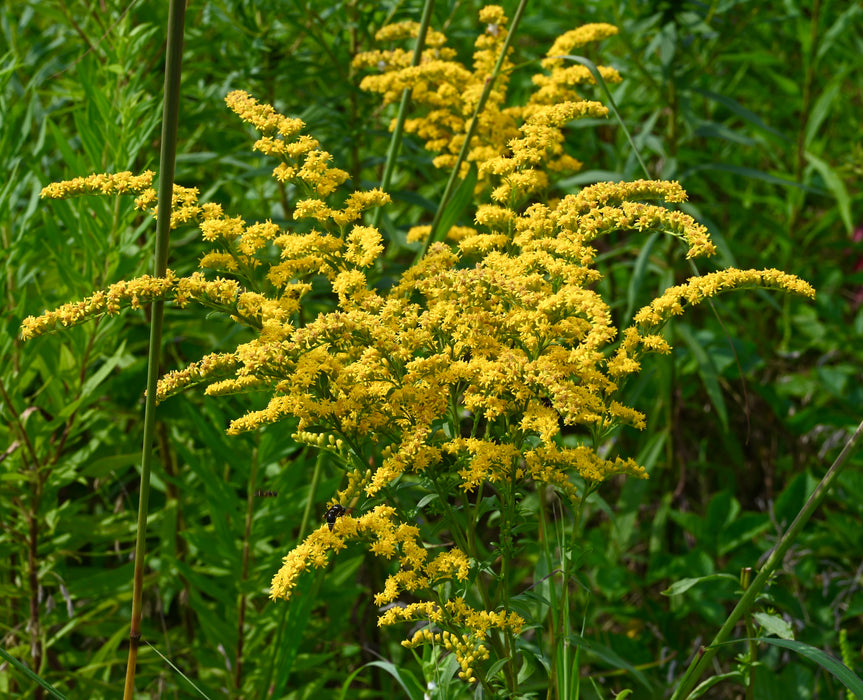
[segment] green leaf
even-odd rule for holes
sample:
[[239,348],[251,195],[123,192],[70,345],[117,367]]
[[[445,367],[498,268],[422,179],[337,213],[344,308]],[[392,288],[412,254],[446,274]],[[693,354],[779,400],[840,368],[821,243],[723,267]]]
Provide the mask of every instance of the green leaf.
[[734,671],[713,676],[700,683],[692,692],[688,697],[690,700],[704,696],[705,692],[709,690],[720,683],[727,681],[731,681],[742,684],[745,680],[742,671]]
[[691,578],[684,578],[677,581],[661,593],[669,597],[680,595],[697,585],[706,581],[717,580],[729,580],[737,583],[739,578],[727,573],[717,573],[701,577]]
[[719,533],[717,552],[720,555],[725,555],[745,543],[752,543],[754,538],[770,528],[771,524],[769,517],[762,513],[745,513],[724,527]]
[[379,667],[391,675],[401,686],[408,695],[411,700],[423,700],[424,694],[424,689],[421,683],[415,678],[413,674],[404,669],[400,669],[390,662],[386,661],[373,661],[365,665]]
[[661,233],[655,232],[648,239],[642,247],[636,260],[627,290],[627,306],[623,318],[628,320],[632,318],[637,303],[642,291],[647,272],[649,259],[654,245],[659,240]]
[[863,680],[837,658],[817,648],[799,641],[776,638],[744,638],[724,642],[718,646],[733,644],[739,642],[749,642],[754,641],[768,644],[790,650],[816,663],[823,669],[831,674],[838,680],[850,691],[858,697],[863,697]]
[[653,692],[656,689],[646,675],[626,661],[610,648],[595,641],[574,634],[566,636],[572,643],[577,645],[613,667],[625,670],[630,674],[649,691]]
[[791,523],[805,503],[810,494],[815,490],[816,482],[807,471],[793,477],[791,481],[777,498],[774,507],[774,513],[777,523],[784,527]]
[[722,105],[734,114],[744,120],[748,122],[761,132],[775,140],[782,142],[789,142],[789,137],[783,133],[769,126],[756,114],[743,106],[735,100],[707,89],[694,87],[692,91],[703,96],[708,99]]
[[97,389],[121,362],[126,354],[126,342],[124,340],[116,351],[111,357],[106,359],[99,369],[95,373],[88,377],[83,386],[81,392],[81,397],[87,397]]
[[729,490],[723,490],[713,496],[708,505],[705,521],[705,527],[707,532],[712,534],[714,539],[717,539],[722,530],[735,520],[740,510],[740,503],[734,498]]
[[489,678],[494,678],[506,664],[510,661],[510,657],[504,657],[496,660],[489,668],[486,673]]
[[723,432],[728,432],[729,428],[728,412],[719,382],[717,370],[712,360],[686,324],[678,323],[675,327],[675,331],[679,335],[691,352],[697,363],[700,378],[710,401],[716,410],[719,421]]
[[740,177],[764,181],[768,183],[800,190],[814,194],[823,195],[826,191],[788,178],[779,177],[758,169],[719,162],[697,164],[684,171],[680,176],[681,180],[687,179],[697,172],[711,170],[726,172]]
[[88,463],[81,471],[81,475],[92,478],[103,478],[113,473],[122,468],[137,464],[141,461],[141,457],[140,453],[127,453],[129,454],[114,455],[94,460]]
[[774,634],[782,639],[793,640],[794,636],[793,630],[790,624],[779,615],[763,612],[756,612],[753,617],[767,634]]
[[850,198],[844,181],[828,163],[808,151],[803,154],[807,161],[821,176],[834,198],[847,233],[850,235],[854,229]]
[[471,163],[467,176],[461,182],[451,197],[442,214],[437,231],[432,233],[436,241],[443,240],[450,229],[464,213],[472,201],[476,184],[478,177],[476,164]]
[[692,534],[699,542],[709,534],[705,531],[705,523],[704,518],[696,513],[673,510],[670,513],[670,517],[686,531]]
[[33,681],[37,683],[55,697],[62,700],[66,700],[66,696],[57,691],[52,685],[45,681],[14,657],[9,654],[0,646],[0,656],[4,659],[23,675]]
[[[299,649],[303,647],[304,632],[308,627],[312,610],[317,601],[323,573],[319,569],[311,586],[304,586],[302,591],[298,590],[291,600],[276,603],[284,610],[279,626],[279,636],[277,640],[279,651],[277,669],[277,678],[273,684],[278,692],[288,685],[287,681],[294,666]],[[280,695],[280,691],[275,694]]]
[[841,89],[844,82],[847,78],[847,71],[843,71],[834,76],[826,88],[822,90],[811,111],[806,127],[805,143],[807,150],[821,132],[823,122],[832,112],[836,99],[841,96]]
[[817,49],[817,61],[821,60],[832,50],[836,49],[836,45],[841,39],[856,35],[859,28],[859,16],[863,10],[858,3],[850,3],[847,8],[828,29],[821,34]]

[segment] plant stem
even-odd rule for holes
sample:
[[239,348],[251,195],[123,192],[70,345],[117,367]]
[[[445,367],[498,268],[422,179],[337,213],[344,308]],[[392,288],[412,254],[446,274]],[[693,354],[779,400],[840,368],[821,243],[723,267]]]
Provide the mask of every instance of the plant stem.
[[[177,139],[184,24],[186,0],[170,0],[169,12],[160,161],[155,261],[155,277],[164,277],[167,267],[167,261]],[[146,530],[153,442],[155,429],[155,404],[160,355],[164,301],[153,301],[151,312],[151,327],[148,354],[148,370],[143,433],[142,460],[136,542],[129,652],[124,691],[124,700],[133,700],[136,663],[141,634],[143,576],[146,547]]]
[[[749,640],[748,645],[747,672],[748,678],[746,694],[746,700],[754,700],[754,687],[757,657],[758,648],[758,644],[755,640],[756,635],[753,621],[751,611],[747,611],[744,616],[744,622],[746,629],[746,635]],[[745,567],[741,573],[741,589],[746,590],[751,583],[752,571],[752,567]]]
[[831,486],[835,482],[863,433],[863,422],[861,422],[831,467],[822,479],[792,523],[776,544],[758,575],[745,592],[709,646],[701,648],[687,669],[671,700],[681,700],[688,697],[696,683],[712,662],[721,644],[728,638],[740,617],[750,609],[771,576],[781,563],[787,551],[814,512],[820,505]]
[[[411,89],[405,88],[402,93],[401,99],[396,118],[396,123],[389,143],[385,165],[379,188],[386,192],[390,185],[400,149]],[[434,5],[434,0],[426,0],[414,51],[411,66],[415,67],[420,65],[427,32],[429,26]],[[375,207],[372,217],[372,226],[378,227],[382,213],[382,207]]]
[[[486,79],[483,91],[472,116],[459,153],[452,170],[431,225],[431,229],[425,242],[414,260],[414,265],[424,256],[432,242],[436,242],[438,235],[437,229],[444,212],[458,180],[461,167],[467,156],[472,139],[477,129],[479,117],[490,95],[495,82],[500,73],[512,39],[516,32],[527,4],[527,0],[520,0],[492,73]],[[447,232],[441,232],[441,236]]]
[[297,542],[296,546],[299,546],[302,542],[306,532],[310,518],[311,510],[314,502],[318,484],[320,480],[320,477],[326,457],[326,450],[320,449],[315,462],[315,466],[310,485],[309,496],[303,514],[298,534]]
[[[562,577],[562,584],[560,605],[557,612],[557,624],[552,618],[550,633],[550,645],[553,651],[547,696],[550,700],[554,693],[557,698],[568,699],[571,694],[570,685],[569,638],[570,605],[569,582],[571,574],[572,555],[579,537],[585,502],[595,488],[586,486],[584,494],[579,500],[574,517],[568,545],[564,545],[561,550],[562,561],[559,569]],[[558,540],[563,540],[563,533],[561,532]]]
[[[244,529],[242,557],[241,581],[245,584],[249,575],[249,569],[251,532],[254,515],[254,506],[259,464],[258,452],[255,450],[252,457],[251,471],[248,482],[247,505]],[[248,597],[244,590],[240,595],[239,599],[237,625],[237,648],[235,660],[234,690],[240,690],[242,682],[244,643],[245,615]]]

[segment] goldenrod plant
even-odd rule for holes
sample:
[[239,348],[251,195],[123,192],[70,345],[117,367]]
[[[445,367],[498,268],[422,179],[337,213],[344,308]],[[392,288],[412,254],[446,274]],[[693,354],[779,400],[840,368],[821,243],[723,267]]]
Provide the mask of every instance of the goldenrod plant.
[[[368,222],[374,209],[391,204],[387,191],[359,187],[299,121],[239,89],[227,94],[226,106],[260,135],[252,148],[276,160],[272,176],[291,193],[291,227],[226,212],[217,201],[200,202],[198,189],[174,186],[170,227],[196,226],[212,249],[201,258],[199,272],[122,280],[88,297],[25,320],[20,331],[25,339],[159,300],[198,305],[226,314],[254,336],[231,351],[214,353],[160,378],[157,401],[202,384],[209,396],[258,391],[267,404],[231,420],[228,433],[237,434],[276,424],[289,426],[282,438],[322,450],[343,473],[342,486],[331,494],[326,519],[285,556],[269,587],[271,599],[288,602],[302,592],[308,571],[324,569],[344,549],[360,545],[387,562],[388,574],[373,599],[381,626],[402,625],[406,648],[425,647],[429,684],[440,686],[442,667],[492,697],[515,697],[544,673],[550,698],[578,696],[577,637],[583,615],[572,596],[582,547],[584,505],[608,480],[649,475],[630,455],[616,454],[614,437],[623,426],[644,430],[646,417],[623,397],[626,383],[640,372],[646,355],[673,351],[664,328],[673,318],[727,290],[768,288],[813,299],[815,290],[800,278],[775,269],[718,269],[669,287],[618,328],[612,318],[613,299],[603,298],[597,244],[608,245],[613,234],[643,237],[656,232],[679,239],[687,259],[708,258],[716,251],[705,226],[676,207],[687,200],[678,182],[654,180],[596,183],[571,193],[555,191],[555,180],[582,167],[566,139],[566,126],[575,119],[606,117],[606,105],[581,97],[581,86],[595,80],[585,67],[569,64],[560,56],[616,33],[613,25],[593,24],[565,33],[550,49],[533,81],[537,89],[523,105],[508,105],[507,18],[499,6],[487,6],[478,15],[482,29],[469,67],[459,62],[442,32],[430,31],[418,66],[405,49],[386,47],[357,56],[355,67],[370,71],[360,85],[394,104],[407,89],[419,114],[405,121],[405,130],[423,139],[437,167],[474,184],[470,218],[434,235],[425,221],[399,222],[410,243],[426,252],[398,275],[386,254],[399,246]],[[93,175],[47,186],[41,196],[52,199],[89,194],[134,194],[137,208],[155,214],[159,207],[150,172]],[[416,37],[420,25],[400,22],[378,32],[382,45]],[[545,573],[524,590],[525,572],[542,560]],[[614,68],[598,68],[605,82],[620,80]],[[302,313],[313,295],[317,314]]]

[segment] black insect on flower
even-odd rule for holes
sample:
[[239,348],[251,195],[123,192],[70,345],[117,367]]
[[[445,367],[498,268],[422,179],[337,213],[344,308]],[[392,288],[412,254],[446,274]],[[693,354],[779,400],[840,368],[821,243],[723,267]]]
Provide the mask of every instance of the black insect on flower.
[[343,515],[347,510],[339,504],[337,503],[330,507],[324,515],[324,517],[329,527],[330,531],[332,531],[337,518]]

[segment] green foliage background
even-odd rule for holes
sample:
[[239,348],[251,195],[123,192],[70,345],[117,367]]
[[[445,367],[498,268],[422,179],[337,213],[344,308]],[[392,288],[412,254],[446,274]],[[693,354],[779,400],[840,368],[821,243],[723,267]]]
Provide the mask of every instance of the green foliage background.
[[[526,62],[542,54],[558,34],[585,22],[611,22],[620,36],[602,43],[601,59],[625,76],[614,97],[654,177],[680,180],[691,196],[686,209],[709,227],[724,265],[780,268],[813,282],[819,297],[810,305],[764,294],[730,296],[674,324],[675,355],[651,360],[632,392],[648,419],[647,431],[622,433],[617,449],[649,467],[650,481],[625,481],[591,500],[580,577],[585,646],[581,670],[597,683],[583,685],[584,697],[611,697],[612,690],[645,688],[620,669],[617,656],[640,668],[657,698],[722,621],[736,597],[735,583],[717,577],[670,598],[660,594],[677,580],[754,567],[799,508],[860,418],[863,311],[863,157],[859,116],[863,107],[863,7],[845,2],[605,2],[531,4],[516,41],[516,55]],[[22,344],[17,330],[22,318],[151,269],[154,223],[133,213],[131,198],[39,202],[44,184],[94,172],[145,169],[157,165],[167,3],[4,1],[0,18],[0,238],[3,260],[3,329],[0,350],[0,646],[72,697],[117,697],[125,668],[147,343],[147,314],[137,311]],[[291,605],[269,603],[265,590],[282,557],[297,541],[306,502],[316,517],[339,482],[335,469],[311,488],[315,453],[289,440],[290,426],[279,424],[250,437],[226,438],[226,421],[251,407],[251,398],[208,400],[190,393],[160,406],[158,467],[153,480],[144,633],[137,683],[142,697],[198,697],[193,688],[155,652],[167,657],[211,697],[404,697],[401,681],[421,673],[398,635],[377,628],[369,594],[386,576],[381,564],[348,550]],[[301,119],[355,181],[375,185],[386,149],[388,119],[349,68],[352,55],[371,47],[374,31],[392,18],[419,18],[417,2],[235,1],[194,2],[188,8],[177,181],[236,212],[286,225],[270,163],[251,152],[249,134],[223,105],[224,94],[239,87]],[[861,459],[859,454],[789,557],[764,603],[787,619],[799,639],[840,656],[839,633],[846,630],[851,664],[860,673],[863,642]],[[606,253],[607,289],[617,300],[619,319],[689,273],[680,249],[657,239],[616,240]],[[383,226],[389,236],[403,237],[408,224],[427,221],[444,182],[418,144],[407,142]],[[640,177],[636,160],[617,123],[580,122],[571,130],[575,153],[587,166],[562,187]],[[231,323],[190,310],[167,310],[165,370],[241,341]],[[841,689],[818,666],[769,648],[756,675],[755,697],[840,697]],[[469,56],[480,2],[438,2],[434,27],[445,29],[452,45]],[[169,266],[183,274],[196,267],[201,242],[190,235],[173,241]],[[4,668],[0,683],[3,697],[39,697],[41,689]],[[738,690],[716,686],[711,697],[735,697]]]

